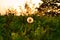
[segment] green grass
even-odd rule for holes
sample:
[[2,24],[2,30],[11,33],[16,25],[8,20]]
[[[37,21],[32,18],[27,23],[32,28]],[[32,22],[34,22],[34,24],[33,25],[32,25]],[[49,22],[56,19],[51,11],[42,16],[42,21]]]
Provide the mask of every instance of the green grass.
[[17,16],[10,15],[8,16],[0,16],[0,40],[60,40],[60,15],[59,17],[55,16],[54,17],[50,16],[50,17],[45,16],[39,17],[41,16],[33,15],[31,16],[34,20],[34,22],[30,24],[27,22],[27,18],[30,16]]

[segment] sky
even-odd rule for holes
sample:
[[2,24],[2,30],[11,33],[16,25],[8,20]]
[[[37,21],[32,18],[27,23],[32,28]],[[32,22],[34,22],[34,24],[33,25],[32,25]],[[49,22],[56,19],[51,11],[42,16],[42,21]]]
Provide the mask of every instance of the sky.
[[30,1],[33,5],[34,3],[37,8],[38,6],[38,4],[43,2],[40,0],[35,1],[37,0],[0,0],[0,12],[3,16],[4,15],[7,9],[12,7],[13,8],[17,10],[18,12],[19,10],[19,6],[20,6],[24,9],[26,1],[29,5],[30,7]]

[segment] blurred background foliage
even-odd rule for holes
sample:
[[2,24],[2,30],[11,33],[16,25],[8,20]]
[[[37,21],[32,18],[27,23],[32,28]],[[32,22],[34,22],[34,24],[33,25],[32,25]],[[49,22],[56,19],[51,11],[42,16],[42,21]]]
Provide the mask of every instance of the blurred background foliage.
[[[41,0],[45,3],[42,4],[45,4],[41,6],[38,8],[38,12],[39,11],[37,14],[26,16],[20,16],[22,15],[18,16],[14,16],[13,14],[9,14],[4,16],[0,16],[0,40],[60,40],[60,13],[55,14],[57,13],[54,14],[56,15],[52,14],[55,12],[47,12],[47,14],[43,16],[38,15],[41,14],[43,13],[40,13],[39,12],[43,11],[41,12],[43,12],[44,15],[44,11],[47,10],[46,5],[48,6],[47,4],[49,4],[46,2],[50,2],[50,1],[55,3],[56,2],[60,2],[60,0]],[[28,17],[32,17],[34,21],[33,23],[29,24],[27,21],[27,19]],[[50,6],[47,8],[50,9],[49,7],[52,7],[51,6]],[[59,5],[58,10],[60,7]],[[54,7],[54,3],[53,6]],[[41,8],[42,6],[42,9]],[[44,8],[43,9],[43,7],[44,7]],[[45,11],[45,13],[46,13],[46,12]],[[53,8],[52,8],[52,9],[53,9]]]
[[41,16],[33,15],[29,17],[32,17],[34,20],[34,22],[30,24],[27,22],[27,18],[30,16],[14,16],[11,14],[9,14],[9,16],[4,15],[6,16],[0,16],[0,40],[60,40],[60,15],[59,17],[57,16],[53,16],[55,17],[49,16],[50,17],[46,16]]

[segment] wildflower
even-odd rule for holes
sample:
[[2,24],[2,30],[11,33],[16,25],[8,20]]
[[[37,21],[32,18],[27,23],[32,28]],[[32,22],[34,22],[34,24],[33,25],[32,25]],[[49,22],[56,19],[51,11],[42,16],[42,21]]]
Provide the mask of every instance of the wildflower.
[[34,21],[32,17],[28,17],[27,20],[28,23],[33,23],[33,21]]

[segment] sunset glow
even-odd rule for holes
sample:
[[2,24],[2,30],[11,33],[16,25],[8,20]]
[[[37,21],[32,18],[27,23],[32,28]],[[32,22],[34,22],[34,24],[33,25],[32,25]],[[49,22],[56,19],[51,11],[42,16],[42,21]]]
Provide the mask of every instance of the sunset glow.
[[[4,15],[6,11],[8,8],[13,8],[16,9],[18,13],[21,12],[22,10],[25,10],[25,3],[27,3],[29,7],[31,8],[31,10],[35,10],[36,7],[39,7],[39,3],[44,3],[40,0],[35,1],[35,0],[0,0],[0,13],[1,13],[1,15]],[[20,9],[21,6],[21,9]],[[34,4],[34,5],[33,5]],[[34,7],[33,6],[34,6]]]

